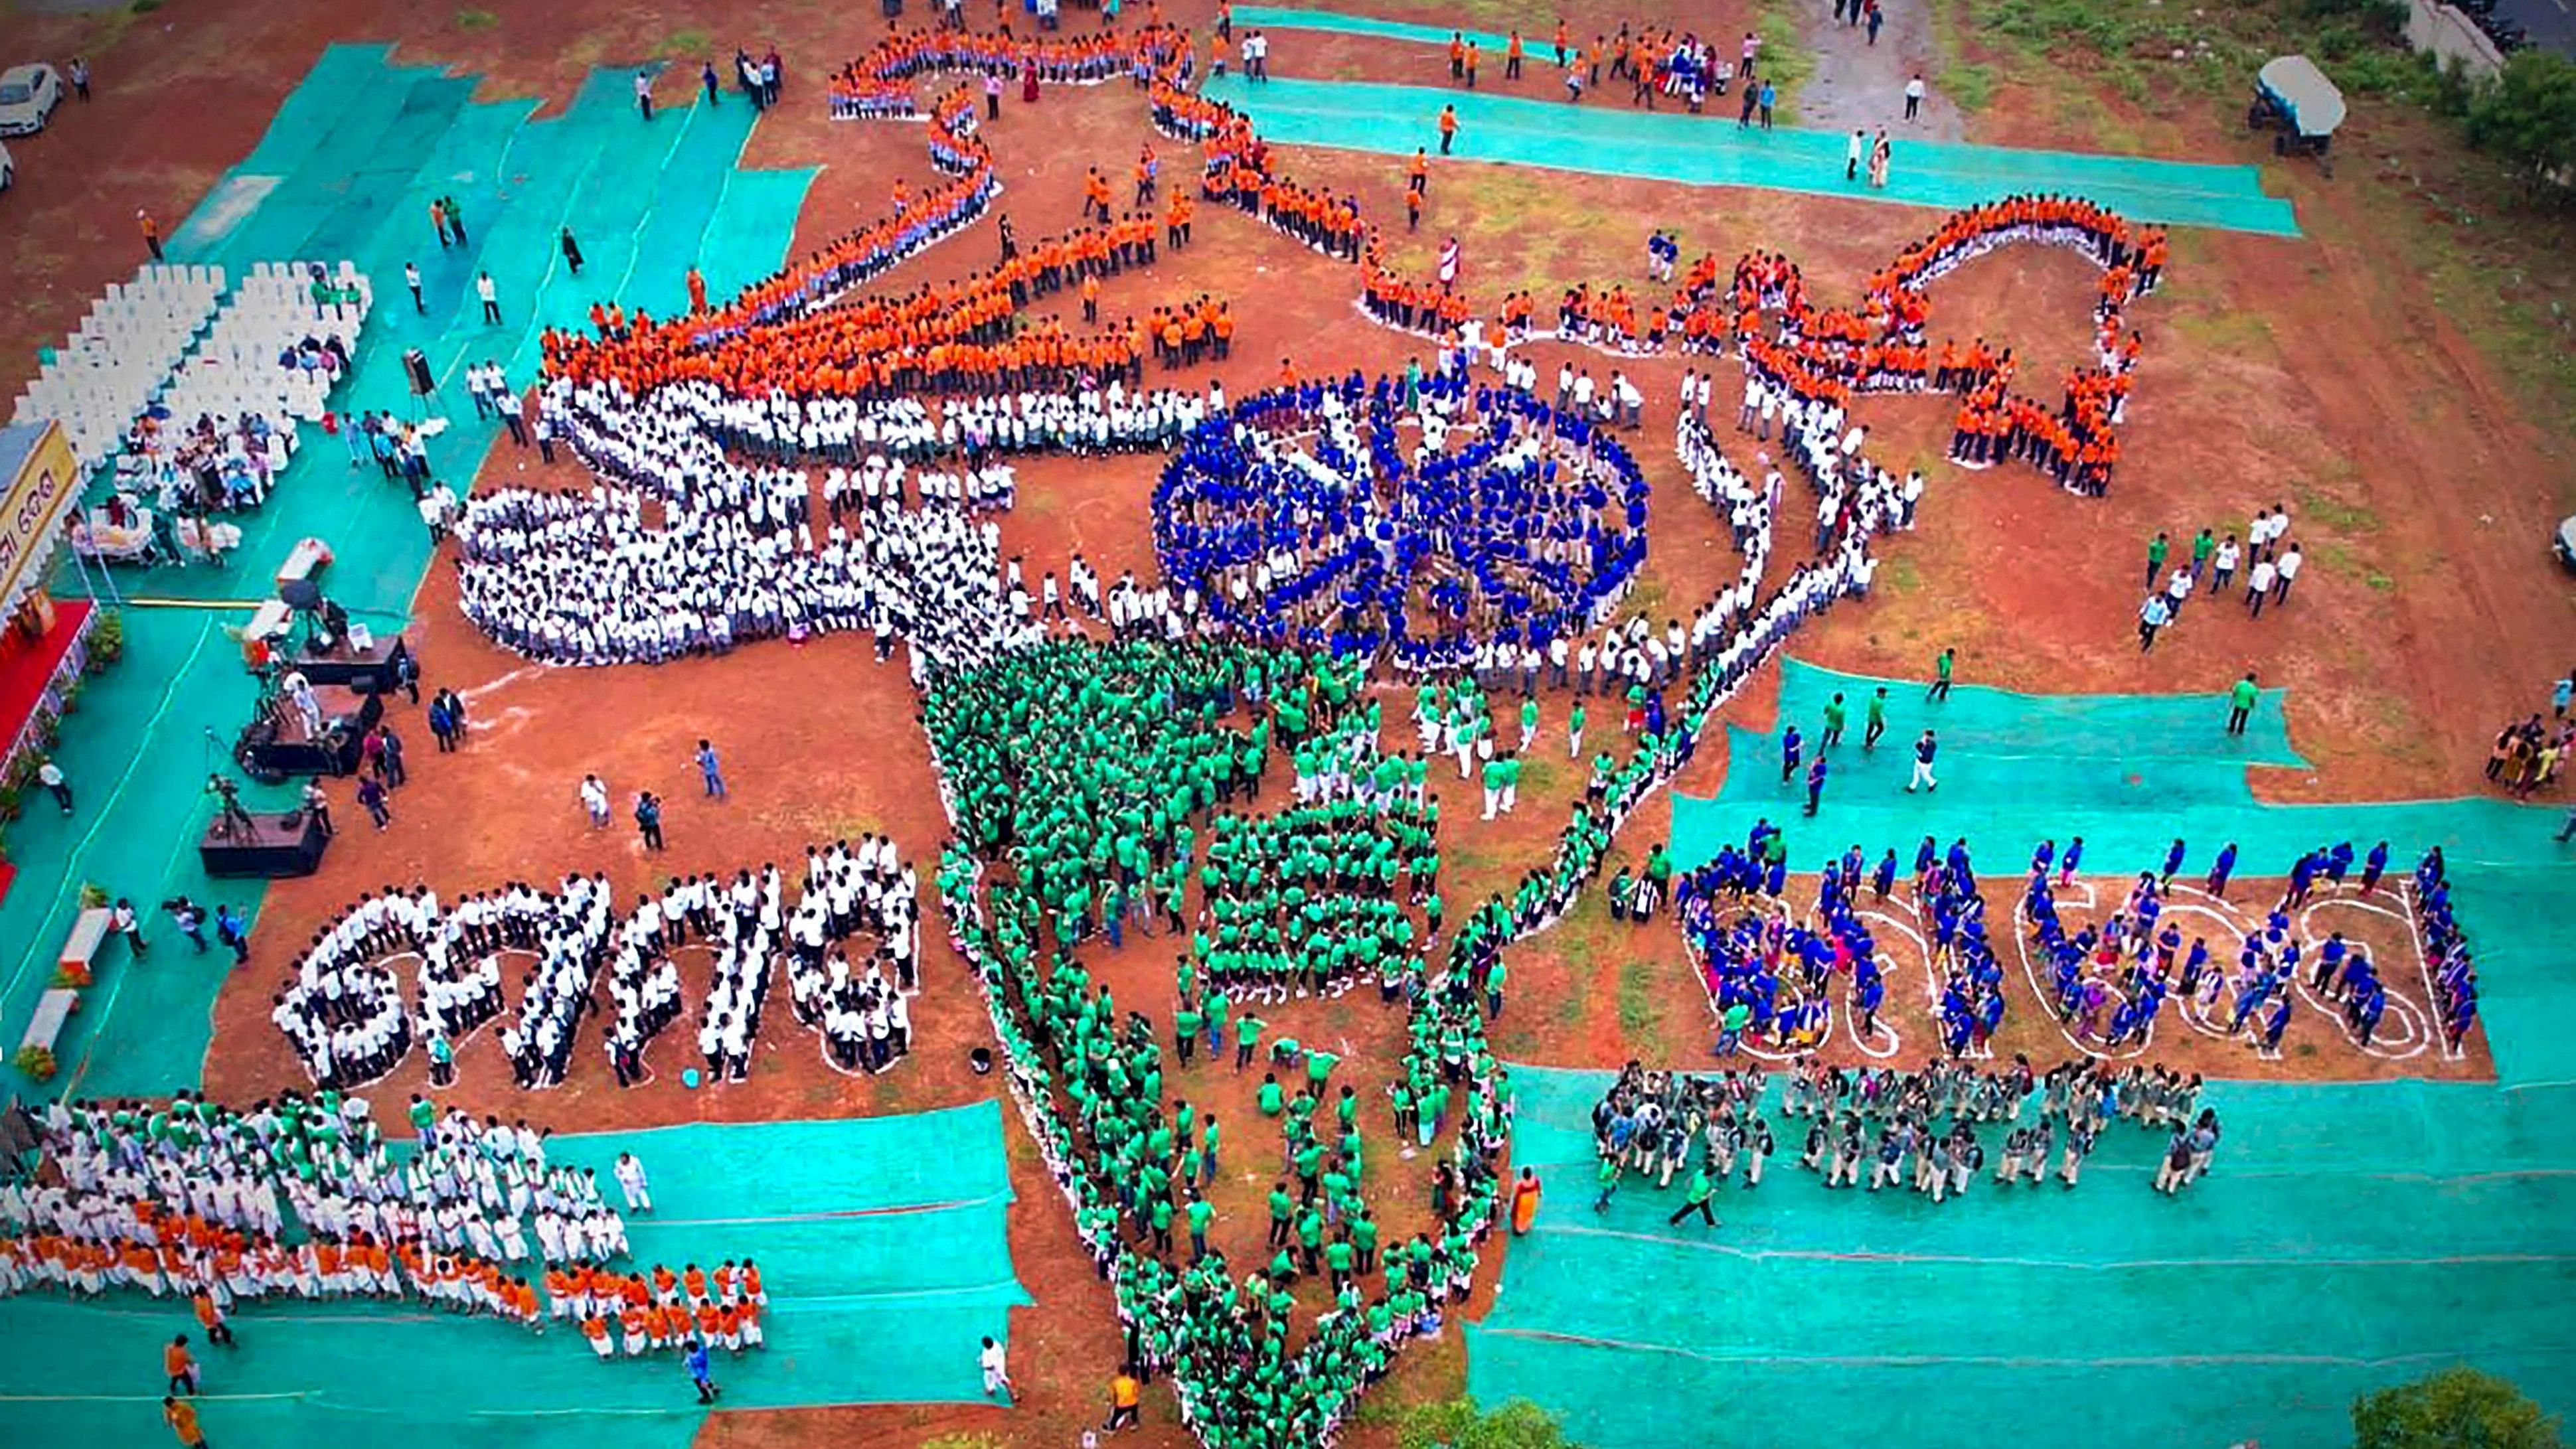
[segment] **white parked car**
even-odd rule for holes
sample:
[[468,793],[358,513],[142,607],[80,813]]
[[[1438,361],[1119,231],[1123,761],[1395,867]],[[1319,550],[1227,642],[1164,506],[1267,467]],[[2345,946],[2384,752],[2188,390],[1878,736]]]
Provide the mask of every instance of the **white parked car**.
[[63,85],[56,71],[48,64],[24,64],[0,73],[0,136],[30,135],[41,131],[62,99]]

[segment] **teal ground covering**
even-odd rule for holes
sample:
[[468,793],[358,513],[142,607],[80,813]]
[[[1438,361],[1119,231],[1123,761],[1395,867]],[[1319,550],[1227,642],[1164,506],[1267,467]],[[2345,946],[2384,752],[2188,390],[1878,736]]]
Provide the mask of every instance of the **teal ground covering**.
[[2576,1142],[2564,1131],[2576,1095],[2412,1083],[2335,1087],[2217,1084],[2206,1097],[2230,1126],[2216,1173],[2178,1201],[2148,1191],[2156,1137],[2124,1126],[2107,1136],[2078,1190],[1978,1187],[1941,1208],[1907,1193],[1828,1192],[1796,1167],[1791,1137],[1759,1192],[1732,1187],[1717,1200],[1721,1229],[1666,1224],[1681,1197],[1631,1176],[1606,1214],[1591,1213],[1588,1114],[1604,1075],[1514,1068],[1520,1110],[1514,1151],[1551,1185],[1536,1232],[1512,1246],[1495,1312],[1469,1331],[1470,1390],[1484,1400],[1528,1396],[1566,1416],[1568,1432],[1594,1449],[1686,1443],[1977,1446],[2011,1423],[2116,1449],[2187,1444],[2345,1442],[2350,1396],[2462,1359],[2515,1379],[2557,1413],[2576,1409],[2576,1341],[2564,1309],[2576,1287]]
[[[1835,751],[1820,819],[1803,819],[1804,785],[1779,782],[1779,735],[1729,726],[1730,770],[1714,799],[1675,796],[1672,851],[1684,867],[1701,864],[1763,817],[1786,824],[1794,865],[1808,867],[1856,842],[1872,854],[1893,845],[1906,860],[1922,836],[1966,837],[1988,869],[2018,869],[2038,840],[2084,837],[2087,870],[2116,875],[2159,866],[2176,835],[2188,842],[2187,869],[2203,871],[2223,843],[2238,843],[2240,876],[2282,876],[2299,853],[2338,839],[2390,841],[2398,869],[2438,844],[2452,865],[2455,908],[2478,953],[2484,1024],[2504,1083],[2576,1082],[2576,1040],[2559,1028],[2576,1014],[2576,981],[2559,940],[2533,923],[2563,919],[2576,890],[2569,849],[2553,841],[2559,810],[2488,799],[2274,806],[2255,799],[2246,776],[2247,765],[2295,765],[2276,693],[2264,695],[2244,737],[2226,736],[2224,696],[2033,696],[1960,685],[1945,702],[1927,703],[1923,681],[1884,681],[1890,689],[1889,733],[1873,753],[1855,749],[1868,696],[1882,681],[1825,671],[1791,660],[1784,665],[1780,722],[1798,724],[1813,750],[1827,697],[1841,691],[1851,709],[1845,746]],[[1913,737],[1926,726],[1938,731],[1937,792],[1906,795]]]
[[[438,409],[451,423],[429,450],[436,473],[463,491],[501,431],[476,417],[459,379],[466,362],[501,361],[521,386],[534,380],[540,326],[583,322],[592,301],[616,298],[661,314],[685,306],[687,267],[698,264],[719,297],[772,272],[783,260],[812,172],[737,170],[756,113],[740,102],[663,109],[649,126],[634,114],[627,70],[597,72],[568,108],[539,117],[536,101],[474,102],[475,78],[394,63],[381,44],[330,46],[280,107],[265,138],[169,237],[171,259],[246,273],[253,261],[350,260],[373,279],[378,301],[335,407],[412,414],[399,358],[420,346],[443,383]],[[32,810],[9,835],[19,878],[0,905],[0,1026],[13,1042],[44,988],[84,880],[148,907],[174,895],[256,906],[257,883],[210,882],[198,868],[193,846],[207,816],[200,788],[247,715],[253,688],[221,626],[247,617],[239,612],[139,607],[126,610],[127,659],[91,684],[57,754],[81,801],[72,819]],[[115,570],[114,587],[127,597],[256,603],[297,539],[321,536],[337,554],[323,587],[381,630],[402,625],[431,552],[406,488],[350,461],[341,439],[305,427],[302,450],[261,512],[240,518],[246,541],[226,569]],[[61,1042],[55,1090],[159,1094],[198,1082],[226,956],[191,957],[161,916],[147,932],[159,945],[139,970],[111,945],[103,980]],[[470,240],[442,250],[430,232],[427,205],[440,195],[458,201]],[[484,327],[471,283],[485,269],[498,283],[505,325]],[[570,276],[556,238],[569,223],[586,253],[583,273]],[[426,308],[416,314],[402,279],[406,260],[422,267]],[[255,939],[254,969],[272,968],[285,943]],[[57,593],[85,592],[68,560],[53,579]],[[415,718],[398,713],[416,748],[427,747]]]
[[[675,1128],[657,1132],[556,1136],[549,1155],[606,1171],[619,1152],[632,1150],[650,1171],[657,1215],[629,1219],[636,1261],[681,1264],[752,1257],[772,1298],[767,1351],[717,1363],[726,1408],[974,1400],[981,1396],[974,1351],[983,1335],[1004,1336],[1009,1308],[1031,1301],[1012,1275],[1004,1216],[1009,1194],[999,1108],[994,1101],[908,1117]],[[387,1444],[594,1445],[604,1432],[657,1448],[687,1444],[702,1418],[675,1354],[600,1364],[576,1335],[559,1328],[545,1335],[417,1311],[417,1305],[283,1305],[245,1310],[237,1322],[238,1350],[199,1350],[207,1366],[206,1428],[213,1443],[341,1449],[353,1433]],[[24,1442],[141,1444],[157,1432],[157,1344],[192,1326],[185,1306],[120,1296],[98,1306],[46,1298],[0,1301],[0,1327],[12,1349],[0,1362],[0,1411]]]
[[[2290,202],[2263,194],[2259,169],[1897,138],[1887,187],[1843,180],[1847,136],[1832,131],[1738,129],[1730,115],[1635,111],[1615,103],[1570,105],[1560,98],[1524,99],[1492,93],[1371,83],[1278,79],[1256,86],[1232,76],[1208,82],[1208,93],[1248,114],[1267,140],[1404,157],[1438,145],[1437,118],[1443,105],[1456,105],[1460,123],[1457,158],[1711,186],[1734,186],[1953,209],[2027,192],[2076,193],[2142,221],[2292,236],[2299,233]],[[1639,227],[1680,222],[1684,218],[1640,218]]]
[[[1251,5],[1234,7],[1234,23],[1238,32],[1258,29],[1333,33],[1444,47],[1455,32],[1480,46],[1485,73],[1500,81],[1510,38],[1509,33],[1458,26],[1446,28],[1327,10],[1288,6]],[[1555,18],[1550,14],[1533,11],[1522,34],[1527,66],[1535,69],[1552,63]]]
[[[1629,1179],[1607,1213],[1591,1214],[1589,1116],[1602,1076],[1516,1067],[1516,1155],[1550,1185],[1539,1229],[1508,1254],[1497,1310],[1469,1332],[1471,1392],[1536,1398],[1593,1449],[1693,1443],[1983,1447],[2001,1426],[2026,1425],[2109,1449],[2346,1442],[2350,1398],[2461,1360],[2514,1379],[2556,1413],[2576,1407],[2576,1052],[2561,1028],[2576,1004],[2557,933],[2576,886],[2553,832],[2558,812],[2481,800],[2273,807],[2253,798],[2248,767],[2295,766],[2277,695],[2265,695],[2245,737],[2225,736],[2222,697],[2035,697],[1964,686],[1934,705],[1920,681],[1890,681],[1889,736],[1872,755],[1855,748],[1865,699],[1882,681],[1786,663],[1779,718],[1816,737],[1825,699],[1842,691],[1853,720],[1816,822],[1777,777],[1779,733],[1730,730],[1730,770],[1715,799],[1675,798],[1673,850],[1681,865],[1702,863],[1764,816],[1787,822],[1794,859],[1965,835],[1991,869],[2016,869],[2038,839],[2084,836],[2088,868],[2108,875],[2157,866],[2177,833],[2200,871],[2223,841],[2239,843],[2242,875],[2279,875],[2298,852],[2332,839],[2391,840],[2401,867],[2438,843],[2452,861],[2457,913],[2475,948],[2500,1084],[2213,1084],[2205,1096],[2228,1126],[2217,1172],[2179,1201],[2150,1193],[2156,1136],[2124,1126],[2109,1133],[2080,1190],[1979,1188],[1942,1208],[1908,1194],[1828,1193],[1793,1165],[1804,1131],[1782,1131],[1771,1182],[1720,1198],[1721,1230],[1665,1224],[1679,1197]],[[1941,735],[1938,793],[1906,796],[1911,737],[1928,725]]]

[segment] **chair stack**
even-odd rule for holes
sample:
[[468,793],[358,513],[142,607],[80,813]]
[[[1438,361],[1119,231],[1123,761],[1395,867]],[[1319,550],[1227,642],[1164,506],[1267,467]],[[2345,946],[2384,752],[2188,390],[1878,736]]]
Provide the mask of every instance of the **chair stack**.
[[131,282],[110,284],[62,349],[41,367],[39,376],[16,401],[12,422],[58,421],[85,470],[115,456],[133,419],[147,406],[211,320],[226,282],[221,267],[154,263],[143,266]]

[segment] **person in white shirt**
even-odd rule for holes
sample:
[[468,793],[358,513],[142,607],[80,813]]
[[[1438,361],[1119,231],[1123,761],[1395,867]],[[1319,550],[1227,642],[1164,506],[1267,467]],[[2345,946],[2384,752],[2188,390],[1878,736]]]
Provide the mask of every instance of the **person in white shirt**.
[[2292,540],[2278,557],[2275,566],[2277,576],[2272,595],[2274,604],[2284,604],[2303,561],[2302,555],[2296,543]]
[[982,1339],[978,1359],[984,1395],[988,1397],[1001,1395],[1007,1403],[1011,1386],[1007,1371],[1005,1348],[992,1337],[987,1336]]

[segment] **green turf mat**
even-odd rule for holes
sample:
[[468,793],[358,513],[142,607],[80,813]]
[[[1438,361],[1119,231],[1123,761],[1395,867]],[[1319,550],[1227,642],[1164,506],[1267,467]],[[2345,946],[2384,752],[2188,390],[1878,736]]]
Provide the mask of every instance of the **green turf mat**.
[[[535,100],[473,102],[476,79],[392,63],[386,46],[333,45],[280,107],[265,138],[169,238],[173,261],[221,264],[238,276],[254,261],[350,259],[375,282],[377,303],[335,407],[414,415],[399,360],[413,346],[429,356],[450,428],[429,445],[434,473],[462,488],[500,432],[474,415],[459,379],[466,363],[501,360],[520,384],[533,380],[541,324],[582,320],[590,300],[637,280],[665,311],[677,305],[693,260],[721,296],[774,269],[785,253],[812,171],[735,172],[756,114],[744,105],[666,109],[649,128],[633,114],[627,71],[597,72],[568,109],[537,121]],[[71,890],[87,879],[148,905],[183,891],[203,903],[255,904],[256,884],[208,882],[194,861],[208,755],[206,729],[227,747],[247,711],[252,689],[220,627],[243,613],[137,608],[127,610],[128,658],[91,688],[67,726],[60,758],[82,801],[71,821],[37,810],[11,830],[18,881],[0,907],[0,1026],[15,1030],[32,1010],[72,914]],[[115,585],[128,597],[252,603],[270,594],[275,569],[301,537],[324,537],[337,557],[321,580],[330,594],[382,630],[404,623],[431,550],[406,487],[350,460],[341,439],[307,426],[300,451],[261,512],[240,517],[245,542],[226,568],[118,570]],[[162,944],[141,970],[125,971],[122,946],[60,1046],[66,1069],[53,1085],[97,1093],[161,1093],[199,1081],[222,957],[190,958],[163,917],[149,931]],[[442,250],[429,232],[428,202],[451,194],[465,211],[469,243]],[[503,294],[504,326],[484,327],[471,283],[489,268]],[[555,242],[569,220],[592,264],[571,278]],[[416,313],[401,278],[406,260],[422,267],[426,308]],[[55,577],[57,591],[81,591],[67,563]],[[286,948],[255,935],[256,963]]]
[[[1671,181],[1698,186],[1737,186],[1952,209],[2031,191],[2076,193],[2140,220],[2283,235],[2298,234],[2290,202],[2263,194],[2257,169],[1900,139],[1896,142],[1889,185],[1876,189],[1843,179],[1846,137],[1834,131],[1740,131],[1730,119],[1423,87],[1286,79],[1253,85],[1231,76],[1208,81],[1207,93],[1245,112],[1270,142],[1397,155],[1438,144],[1435,121],[1444,104],[1458,108],[1458,158]],[[1639,218],[1638,230],[1684,218]]]
[[[637,1263],[756,1259],[771,1297],[768,1351],[718,1362],[726,1408],[974,1400],[981,1395],[974,1353],[983,1335],[1005,1336],[1009,1309],[1031,1301],[1012,1274],[1005,1212],[1010,1193],[997,1101],[911,1116],[737,1125],[696,1124],[648,1132],[556,1135],[549,1158],[606,1171],[620,1151],[634,1151],[649,1171],[657,1212],[628,1220]],[[282,1304],[246,1307],[237,1318],[238,1350],[201,1349],[212,1398],[203,1409],[211,1441],[336,1449],[332,1439],[358,1432],[389,1448],[434,1443],[571,1449],[608,1432],[678,1449],[701,1417],[675,1355],[598,1363],[579,1337],[559,1327],[545,1335],[427,1312],[416,1304]],[[0,1411],[16,1431],[101,1434],[100,1443],[140,1442],[157,1417],[157,1345],[192,1326],[184,1304],[121,1295],[83,1306],[44,1296],[0,1301],[0,1327],[14,1350],[0,1362]]]
[[2034,694],[1959,684],[1944,701],[1929,702],[1924,680],[1887,680],[1829,670],[1792,658],[1782,664],[1778,714],[1813,740],[1822,731],[1825,704],[1839,694],[1849,708],[1848,733],[1857,740],[1869,698],[1877,688],[1887,688],[1889,733],[1880,753],[1929,727],[1938,731],[1944,760],[1954,753],[2125,761],[2177,761],[2302,767],[2306,765],[2289,740],[2281,690],[2261,691],[2244,735],[2225,734],[2230,702],[2224,694],[2098,695]]
[[762,1185],[759,1212],[800,1211],[804,1199],[823,1200],[842,1210],[870,1210],[970,1203],[1010,1194],[998,1101],[990,1099],[951,1109],[880,1117],[743,1124],[693,1123],[665,1128],[609,1134],[573,1134],[557,1139],[578,1160],[607,1164],[620,1152],[633,1151],[649,1170],[660,1220],[713,1219],[741,1212],[746,1184]]
[[[1454,30],[1481,47],[1483,72],[1500,81],[1510,38],[1509,33],[1462,27],[1441,27],[1326,10],[1286,6],[1237,6],[1232,15],[1238,33],[1256,29],[1329,33],[1378,38],[1445,48]],[[1529,67],[1553,64],[1554,13],[1534,8],[1523,19],[1528,28],[1522,34]],[[1578,45],[1591,43],[1587,37],[1573,40]]]
[[[232,958],[220,948],[198,957],[153,906],[182,891],[206,906],[255,903],[256,883],[209,881],[197,866],[195,835],[211,813],[201,792],[210,762],[221,762],[245,704],[238,653],[219,628],[220,615],[199,611],[127,610],[125,659],[91,681],[66,721],[57,757],[77,793],[74,816],[35,808],[12,827],[9,845],[20,874],[0,906],[0,1024],[13,1044],[46,988],[84,881],[133,900],[145,913],[149,956],[137,962],[120,941],[100,952],[98,982],[56,1046],[63,1069],[52,1085],[102,1094],[166,1092],[199,1081],[214,998]],[[253,790],[244,799],[253,809],[277,797]],[[206,742],[207,729],[215,730],[223,746]]]
[[2230,1130],[2214,1175],[2171,1202],[2147,1192],[2154,1134],[2115,1128],[2077,1190],[1978,1187],[1940,1208],[1906,1193],[1828,1192],[1794,1165],[1794,1143],[1758,1192],[1731,1186],[1717,1201],[1722,1228],[1666,1224],[1680,1194],[1629,1176],[1607,1213],[1592,1213],[1588,1114],[1608,1074],[1515,1067],[1516,1157],[1551,1185],[1537,1231],[1512,1245],[1496,1310],[1470,1337],[1470,1389],[1481,1397],[1536,1396],[1597,1449],[1670,1442],[1678,1424],[1720,1422],[1747,1395],[1819,1396],[1853,1412],[1799,1419],[1801,1433],[1829,1445],[1895,1435],[1904,1442],[1961,1443],[1983,1404],[2035,1401],[2078,1380],[2117,1444],[2222,1443],[2245,1433],[2306,1443],[2335,1423],[2348,1396],[2461,1356],[2515,1376],[2554,1407],[2566,1408],[2576,1359],[2557,1308],[2576,1281],[2576,1144],[2552,1128],[2576,1097],[2413,1082],[2330,1087],[2217,1084],[2208,1095]]

